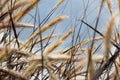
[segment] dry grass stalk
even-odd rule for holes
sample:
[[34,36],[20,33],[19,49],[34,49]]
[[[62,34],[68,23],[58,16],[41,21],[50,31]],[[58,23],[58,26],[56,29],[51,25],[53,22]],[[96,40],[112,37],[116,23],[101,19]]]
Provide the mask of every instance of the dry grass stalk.
[[[36,60],[42,61],[42,59],[41,55],[33,55],[27,58],[28,61],[38,61]],[[46,60],[45,58],[44,60]]]
[[[67,52],[67,54],[71,54],[71,49],[72,51],[78,50],[80,47],[87,45],[88,43],[90,43],[91,41],[93,41],[93,38],[83,41],[72,47],[70,49],[65,50],[65,52]],[[103,39],[102,37],[96,37],[94,38],[94,41],[102,40]],[[77,54],[81,54],[80,51],[79,51],[75,53],[77,55]],[[76,60],[74,59],[76,62],[79,61],[79,59],[76,59]],[[85,50],[82,50],[81,52],[84,53]],[[96,47],[94,46],[93,48]],[[81,59],[80,60],[81,60]]]
[[[86,58],[84,58],[80,60],[79,63],[80,64],[75,65],[75,68],[73,72],[75,71],[76,72],[80,70],[78,69],[85,67],[87,64],[88,59]],[[92,62],[95,63],[101,63],[103,58],[103,56],[97,55],[92,55]]]
[[46,55],[50,53],[55,49],[68,37],[73,31],[74,30],[69,30],[64,36],[57,41],[50,47],[49,47],[47,51],[44,52],[45,56]]
[[0,62],[5,58],[7,53],[5,52],[7,52],[6,48],[2,48],[4,49],[0,52]]
[[[34,46],[39,43],[44,41],[55,37],[59,35],[56,34],[52,34],[54,35],[43,37],[45,38],[39,39],[32,44],[31,45]],[[32,46],[28,45],[24,46],[24,48],[30,48]]]
[[34,25],[25,23],[15,23],[13,24],[17,27],[21,27],[30,28],[34,28]]
[[[78,77],[76,76],[81,76],[79,75],[83,76],[81,75],[87,72],[84,70],[78,71],[80,70],[76,71],[76,74],[72,74],[70,77],[72,80],[75,80],[71,78],[77,77],[76,78]],[[81,78],[77,79],[78,80],[86,80],[84,79],[79,79]]]
[[80,68],[85,66],[87,63],[87,58],[85,58],[79,62],[80,63],[75,66],[75,71],[79,70]]
[[[26,0],[22,0],[24,1],[18,1],[14,4],[14,8],[11,10],[15,10],[26,5],[27,3],[28,5],[28,1]],[[10,9],[10,6],[9,7]]]
[[41,0],[29,0],[31,1],[30,5],[27,6],[27,7],[20,11],[21,12],[16,15],[16,20],[19,21],[21,20],[26,13],[29,13],[27,12],[34,8],[34,6]]
[[112,5],[111,0],[105,0],[107,1],[107,5],[109,9],[110,13],[112,13]]
[[7,55],[8,56],[12,54],[23,55],[21,56],[29,57],[33,55],[33,53],[29,52],[22,51],[14,48],[9,47],[5,47],[4,49],[4,47],[0,47],[0,51],[7,51],[5,52]]
[[116,68],[115,66],[114,68],[111,72],[110,77],[111,80],[119,80],[120,76],[120,72],[119,74],[120,70],[120,68],[119,64],[115,63],[116,64]]
[[38,44],[40,42],[47,40],[51,38],[57,37],[59,35],[56,34],[52,34],[54,35],[44,37],[44,38],[41,39],[43,40],[38,39],[34,44]]
[[55,8],[57,8],[66,0],[58,0],[57,5],[56,3]]
[[57,80],[57,74],[56,74],[51,70],[55,70],[55,69],[52,65],[52,64],[48,59],[45,66],[45,67],[48,71],[49,77],[50,80]]
[[[89,39],[81,42],[80,42],[78,46],[82,46],[86,45],[94,40],[92,39],[94,38]],[[101,37],[95,37],[94,39],[96,41],[104,39]]]
[[[3,44],[12,46],[11,48],[0,48],[0,60],[3,65],[0,67],[0,77],[5,77],[5,79],[9,79],[8,78],[12,79],[11,76],[15,77],[15,79],[27,80],[33,77],[40,78],[36,75],[40,76],[42,70],[36,70],[37,68],[42,66],[42,60],[43,62],[43,70],[44,72],[47,68],[48,72],[47,75],[48,79],[54,79],[54,80],[58,79],[58,76],[62,77],[60,78],[66,80],[67,77],[66,72],[64,76],[64,71],[67,70],[67,71],[70,75],[70,79],[72,80],[80,76],[85,74],[87,72],[86,69],[87,63],[90,62],[89,64],[88,71],[89,75],[88,76],[88,80],[92,80],[94,73],[94,68],[93,64],[96,65],[100,64],[101,63],[103,58],[107,56],[108,56],[106,53],[110,54],[109,53],[110,44],[110,40],[112,40],[112,33],[114,29],[116,16],[113,16],[111,19],[107,28],[107,31],[105,35],[105,44],[106,50],[105,54],[104,56],[100,55],[89,55],[90,51],[88,48],[88,57],[86,57],[86,54],[78,53],[79,51],[75,53],[74,57],[72,60],[71,57],[71,51],[74,51],[82,47],[87,47],[83,45],[86,45],[94,40],[93,39],[93,38],[88,39],[84,41],[80,42],[76,45],[73,45],[73,47],[69,49],[65,52],[62,51],[62,49],[60,53],[55,52],[57,53],[54,54],[52,53],[56,48],[60,46],[65,40],[73,31],[73,30],[68,31],[65,35],[61,36],[63,37],[61,38],[49,47],[43,52],[44,54],[44,58],[43,60],[40,54],[33,55],[35,54],[32,51],[30,52],[26,50],[30,50],[32,46],[44,41],[45,40],[50,39],[54,37],[56,37],[56,35],[47,36],[37,40],[37,37],[39,35],[53,26],[67,17],[65,16],[60,16],[56,18],[50,21],[51,22],[47,24],[42,26],[40,29],[35,31],[29,38],[30,39],[27,39],[25,43],[21,42],[20,43],[20,47],[22,47],[22,49],[20,48],[15,49],[16,46],[13,46],[13,45],[17,44],[15,43],[15,39],[11,39],[5,38],[4,42],[2,42],[0,46],[4,46]],[[22,2],[19,0],[16,2],[13,9],[9,9],[14,11],[12,15],[13,15],[13,19],[18,21],[22,19],[24,15],[34,7],[40,0],[22,0]],[[11,3],[10,2],[9,0],[3,0],[1,5],[5,5],[5,7],[0,11],[3,11],[1,15],[0,13],[1,20],[0,27],[1,31],[2,29],[10,27],[9,23],[8,25],[10,19],[8,18],[9,10],[6,8],[6,4],[7,2]],[[13,24],[17,27],[33,27],[33,25],[18,23],[20,22],[17,22]],[[55,5],[54,9],[56,9],[66,0],[59,0],[57,4]],[[110,11],[112,14],[112,5],[110,0],[107,0],[107,4]],[[103,40],[103,38],[101,37],[95,37],[94,41]],[[68,63],[67,60],[69,60],[70,58],[72,63],[73,63],[74,61],[75,65],[71,65],[71,63]],[[25,8],[23,9],[17,13],[16,13],[18,8],[22,8],[23,7]],[[66,68],[66,65],[70,65],[71,69],[70,67],[68,71]],[[118,74],[119,73],[115,73],[112,78],[115,77],[114,80]],[[120,0],[118,0],[118,5],[120,10]],[[119,37],[120,36],[115,36],[116,42]],[[117,59],[115,63],[119,65],[119,61]],[[105,1],[106,0],[102,0],[101,4],[103,5]],[[6,73],[7,75],[7,77],[2,74],[1,73]],[[24,74],[22,75],[16,71],[19,71]],[[12,69],[5,69],[6,67],[11,68]],[[31,42],[35,40],[36,38],[36,41],[33,43]],[[35,46],[33,49],[39,48]],[[11,6],[9,3],[9,8],[11,8]],[[120,70],[116,70],[115,72],[119,71]],[[3,61],[4,57],[6,59]],[[22,69],[19,69],[19,65],[20,67]],[[34,74],[31,76],[32,72]],[[11,1],[14,2],[14,1],[15,0]],[[115,65],[111,66],[114,67],[114,66]],[[44,73],[43,76],[45,76]],[[7,59],[8,61],[5,60]],[[89,59],[90,61],[87,60]]]
[[[21,80],[28,80],[24,77],[26,76],[24,76],[18,72],[15,71],[7,68],[5,69],[3,69],[0,65],[0,72],[7,73],[7,75],[9,75]],[[7,77],[6,76],[6,78],[7,78]]]
[[10,63],[11,67],[12,66],[24,65],[25,64],[26,66],[28,62],[29,64],[29,62],[25,60],[23,61],[18,61]]
[[116,17],[119,15],[117,13],[113,15],[108,24],[107,29],[105,36],[105,52],[104,56],[105,60],[108,60],[110,56],[109,55],[110,48],[111,44],[111,40],[113,29],[114,31],[116,21]]
[[120,0],[118,0],[118,5],[119,13],[120,15]]
[[5,47],[1,48],[0,49],[1,53],[0,56],[0,61],[4,60],[2,59],[7,59],[7,58],[10,54],[11,50],[10,46]]
[[32,73],[33,73],[37,67],[38,63],[39,64],[41,63],[38,61],[34,61],[31,63],[30,64],[26,70],[25,70],[23,75],[24,75],[28,80],[30,76],[31,74]]
[[2,9],[2,7],[6,5],[6,3],[10,0],[1,0],[0,9]]
[[[0,42],[2,43],[6,42],[7,44],[8,42],[14,45],[16,44],[16,40],[17,39],[13,38],[10,40],[9,41],[9,36],[8,36],[5,38],[6,39]],[[20,45],[23,45],[24,42],[19,40],[18,40]],[[4,31],[4,32],[8,31],[5,29],[1,29],[0,31]],[[2,32],[0,32],[0,33],[1,33]],[[12,46],[12,48],[13,48],[13,47]]]
[[[50,53],[52,54],[49,54],[45,56],[44,57],[44,62],[48,62],[49,63],[50,62],[55,63],[60,61],[64,61],[70,59],[71,56],[66,54],[56,54]],[[41,55],[32,55],[30,56],[26,56],[28,57],[27,60],[28,62],[33,61],[37,61],[38,59],[41,63],[42,59]],[[23,54],[22,52],[21,54]]]
[[[27,1],[25,0],[26,1],[21,1],[16,3],[14,6],[15,7],[11,9],[11,7],[9,5],[10,10],[14,11],[15,10],[25,5],[26,3],[27,5]],[[9,11],[7,6],[4,11],[3,9],[2,15],[0,15],[1,16],[5,15],[4,16],[5,20],[6,18],[5,22],[9,22],[10,19],[6,19],[7,15],[8,17]]]
[[51,80],[57,80],[56,74],[52,73],[50,73],[51,75]]
[[48,59],[57,61],[61,60],[59,61],[66,60],[70,59],[71,56],[66,54],[65,54],[49,54],[47,55]]
[[96,63],[101,63],[103,59],[103,56],[101,55],[93,55],[93,59],[92,60]]
[[105,1],[106,0],[101,0],[101,5],[103,5]]
[[60,16],[52,20],[47,24],[42,27],[40,27],[42,28],[37,31],[31,36],[30,37],[26,42],[27,44],[29,42],[36,37],[41,33],[45,31],[53,26],[59,22],[62,21],[68,17],[64,16]]
[[27,57],[29,57],[33,55],[33,53],[29,52],[21,51],[13,48],[12,47],[11,52],[17,53],[15,54],[21,55]]
[[[44,38],[36,40],[34,43],[30,44],[24,46],[25,49],[30,48],[32,46],[34,46],[41,42],[48,40],[57,36],[59,35],[56,34],[52,34],[54,35],[44,37]],[[23,43],[22,45],[24,45]]]
[[[34,26],[34,25],[23,23],[14,23],[14,26],[17,28],[22,27],[33,28]],[[0,23],[0,29],[9,28],[10,28],[11,24],[10,26],[10,23]]]
[[[89,47],[88,49],[88,63],[89,61],[88,65],[89,63],[88,70],[88,80],[92,80],[95,72],[95,69],[93,63],[93,57],[92,59],[93,55],[90,51],[91,51]],[[91,54],[90,55],[90,53],[91,53]]]
[[[86,40],[81,42],[69,49],[69,51],[73,50],[73,51],[83,46],[84,46],[93,41],[93,38],[89,39]],[[102,40],[104,38],[102,37],[96,37],[95,36],[94,41]],[[69,52],[68,51],[68,53],[69,53]]]
[[5,29],[1,29],[0,32],[1,33],[6,32],[6,30]]
[[118,71],[119,70],[115,70],[110,76],[110,79],[113,80],[119,80],[119,75],[117,74],[119,74]]
[[120,33],[119,33],[112,38],[113,42],[116,42],[120,37]]

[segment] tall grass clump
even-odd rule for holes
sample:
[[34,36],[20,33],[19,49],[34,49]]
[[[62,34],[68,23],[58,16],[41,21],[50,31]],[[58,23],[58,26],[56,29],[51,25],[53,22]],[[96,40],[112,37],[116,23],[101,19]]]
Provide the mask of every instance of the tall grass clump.
[[[90,0],[86,0],[86,2],[83,0],[74,1],[76,0],[56,0],[49,4],[49,0],[48,1],[49,5],[46,5],[48,0],[1,0],[0,3],[0,80],[120,80],[120,27],[120,0],[100,0],[96,1]],[[78,6],[79,1],[81,4],[81,8],[76,7],[74,6]],[[44,8],[42,4],[43,4],[49,8]],[[53,7],[49,7],[49,6],[53,5]]]

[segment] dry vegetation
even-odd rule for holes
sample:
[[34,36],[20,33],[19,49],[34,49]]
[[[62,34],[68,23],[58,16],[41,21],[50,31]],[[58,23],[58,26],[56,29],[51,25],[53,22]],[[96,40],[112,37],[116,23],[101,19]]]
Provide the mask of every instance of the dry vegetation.
[[[95,27],[89,24],[85,19],[84,15],[79,24],[79,29],[77,33],[76,31],[76,27],[74,27],[70,29],[66,33],[61,35],[55,34],[54,33],[54,28],[52,27],[57,27],[56,25],[61,22],[65,20],[69,17],[63,15],[59,16],[57,16],[53,19],[49,21],[50,18],[53,13],[62,5],[65,0],[58,0],[58,1],[52,10],[45,19],[44,19],[39,27],[35,27],[34,25],[26,23],[22,23],[21,21],[26,14],[28,14],[28,12],[34,8],[37,8],[37,5],[40,0],[0,0],[0,33],[1,37],[0,44],[0,80],[120,80],[120,45],[119,41],[120,35],[118,29],[120,25],[116,25],[118,19],[120,15],[120,0],[115,0],[118,1],[118,9],[117,13],[112,11],[113,3],[112,5],[112,0],[101,0],[99,11],[97,17],[95,21]],[[111,16],[105,27],[104,25],[104,29],[106,29],[105,33],[100,33],[103,32],[98,30],[98,25],[100,16],[102,9],[105,5],[107,5],[110,12]],[[22,31],[25,28],[35,29],[34,30],[31,34],[26,41],[21,41],[19,40],[19,36]],[[68,48],[64,50],[58,50],[58,48],[61,44],[65,44],[67,42],[65,42],[68,37],[72,37],[71,41],[73,45]],[[80,34],[82,30],[83,29],[80,29],[82,25],[83,25],[87,26],[86,30],[88,30],[87,34],[85,31],[86,35]],[[89,35],[89,30],[92,30],[93,33],[91,37],[84,39],[79,40],[80,36],[85,37],[83,36]],[[43,33],[51,29],[49,28],[53,28],[53,30],[50,35],[49,33],[47,36],[43,36]],[[59,36],[58,40],[54,42],[50,42],[50,40],[55,38],[55,37]],[[115,50],[114,52],[113,48],[114,46]],[[21,29],[16,29],[19,28]]]

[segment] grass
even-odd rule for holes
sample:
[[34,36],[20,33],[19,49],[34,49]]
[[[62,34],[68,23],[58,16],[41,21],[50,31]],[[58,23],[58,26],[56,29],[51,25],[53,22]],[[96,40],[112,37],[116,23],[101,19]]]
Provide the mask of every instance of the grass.
[[[35,17],[39,16],[39,13],[37,11],[38,10],[38,5],[40,5],[41,4],[41,0],[2,0],[2,1],[0,1],[0,35],[1,35],[1,38],[0,38],[0,80],[120,80],[120,43],[119,43],[120,34],[118,30],[120,26],[120,25],[117,25],[118,24],[117,21],[120,15],[120,0],[116,0],[117,4],[118,11],[113,11],[113,7],[114,6],[112,0],[102,0],[99,6],[97,7],[99,10],[98,10],[98,13],[95,19],[93,24],[92,23],[89,23],[89,20],[87,21],[87,19],[89,19],[87,15],[87,11],[88,11],[89,7],[92,7],[89,5],[89,0],[86,6],[86,4],[83,10],[82,18],[80,18],[81,20],[80,21],[76,19],[75,22],[74,26],[69,29],[66,30],[62,35],[62,32],[59,34],[55,32],[59,25],[62,25],[60,23],[64,23],[68,18],[71,18],[71,16],[58,15],[53,18],[51,18],[53,14],[54,15],[57,10],[60,10],[61,5],[67,5],[66,3],[69,2],[69,0],[58,0],[58,1],[53,8],[51,8],[51,10],[45,17],[41,22],[40,17],[37,18],[38,19],[38,23],[37,22]],[[104,33],[102,31],[98,29],[99,27],[98,27],[101,21],[100,20],[101,17],[104,17],[102,16],[102,11],[105,5],[107,5],[107,7],[106,7],[109,12],[110,15],[109,20],[106,21],[106,23],[107,25],[104,25],[103,29],[105,29]],[[28,15],[29,13],[32,9],[36,9],[35,15],[31,17],[34,18],[35,23],[34,24],[30,24],[30,23],[22,23],[22,21],[21,20],[24,19],[25,16]],[[25,41],[20,40],[21,33],[24,31],[25,28],[28,28],[32,30],[32,32]],[[61,48],[61,46],[63,43],[65,45],[68,43],[67,47],[65,49]],[[45,31],[47,33],[47,36],[44,36]],[[38,26],[36,27],[36,25],[35,24],[38,24]],[[71,23],[69,25],[73,25]],[[2,5],[3,7],[1,7]],[[50,31],[50,33],[48,31]],[[56,38],[58,38],[57,40]],[[71,45],[70,47],[69,45]],[[62,47],[64,47],[63,45]],[[115,50],[113,48],[115,48]]]

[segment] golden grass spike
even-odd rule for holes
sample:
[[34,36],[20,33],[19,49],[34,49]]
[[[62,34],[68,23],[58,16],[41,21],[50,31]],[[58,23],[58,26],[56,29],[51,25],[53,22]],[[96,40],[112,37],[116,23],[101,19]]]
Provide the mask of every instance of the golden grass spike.
[[34,6],[41,0],[31,0],[31,1],[30,5],[29,5],[18,13],[16,16],[16,20],[19,21],[23,18],[24,15],[26,15],[26,13],[30,11],[30,10],[34,8]]
[[[24,77],[26,76],[24,76],[21,74],[19,74],[21,73],[14,70],[6,68],[3,68],[1,65],[0,67],[0,71],[5,73],[10,76],[12,76],[16,79],[23,80],[28,80]],[[8,80],[8,78],[5,78],[5,80]],[[3,80],[4,76],[2,79]],[[2,77],[2,76],[1,75],[1,77]]]
[[[57,34],[53,34],[54,35],[46,36],[46,37],[44,37],[41,39],[36,40],[33,44],[29,44],[24,46],[24,48],[30,48],[31,46],[34,46],[39,43],[44,41],[50,39],[50,38],[54,38],[55,37],[58,36]],[[30,46],[30,45],[32,45]]]
[[58,60],[62,61],[63,60],[67,60],[71,58],[71,56],[66,54],[56,54],[50,53],[52,54],[48,54],[47,56],[49,59],[57,61]]
[[68,37],[73,31],[74,30],[69,30],[64,36],[57,41],[51,46],[49,47],[47,51],[45,51],[45,55],[50,53],[55,49]]
[[1,31],[0,29],[0,33],[6,32],[7,30],[6,29],[2,29]]
[[24,72],[24,74],[23,75],[27,77],[25,78],[29,78],[31,74],[32,73],[33,73],[37,66],[40,62],[41,61],[33,61]]
[[43,38],[41,39],[43,40],[39,39],[32,45],[38,44],[40,42],[47,40],[51,38],[57,37],[59,35],[55,34],[52,34],[54,35],[47,36]]
[[0,61],[1,61],[8,56],[10,55],[8,54],[10,49],[10,47],[5,47],[4,49],[3,47],[0,53]]
[[[81,42],[74,46],[69,49],[65,50],[66,53],[66,50],[68,54],[70,54],[72,49],[73,51],[81,47],[81,46],[85,46],[86,45],[92,41],[93,41],[93,38],[89,39],[86,40]],[[100,36],[99,37],[95,37],[94,39],[95,41],[102,40],[104,38]]]
[[[83,46],[91,42],[92,40],[93,42],[93,38],[86,40],[82,42],[80,42],[78,46]],[[94,39],[95,41],[103,39],[102,37],[95,37]]]
[[53,26],[59,22],[62,21],[68,17],[65,16],[60,16],[56,18],[51,21],[47,24],[42,27],[41,28],[41,29],[37,31],[31,36],[30,37],[27,41],[27,43],[33,39],[41,33],[45,31]]
[[120,0],[118,0],[118,4],[119,14],[120,16]]
[[0,53],[0,63],[3,59],[4,57],[5,59],[6,53],[6,49],[4,48]]
[[[13,9],[11,9],[10,5],[11,6],[10,4],[9,6],[10,10],[13,10],[13,11],[23,6],[28,3],[27,0],[23,1],[18,2],[18,0],[16,4],[15,4]],[[8,16],[9,11],[7,6],[3,11],[3,15],[6,14],[5,17]],[[8,20],[4,20],[7,22],[9,22],[9,19],[6,19]]]
[[[88,65],[89,63],[88,70],[88,80],[92,80],[95,72],[93,62],[93,57],[92,59],[93,55],[93,54],[89,51],[91,51],[89,47],[88,49],[88,53],[87,51],[88,55],[88,63],[89,61]],[[91,53],[91,55],[89,54]]]
[[[85,77],[81,75],[87,72],[85,70],[79,71],[81,70],[77,70],[75,74],[73,74],[70,76],[71,80],[74,80],[75,77],[76,79],[77,80],[85,80]],[[77,75],[77,76],[76,77],[76,75]],[[72,79],[72,78],[73,78],[74,79]]]
[[[82,46],[86,45],[92,41],[93,41],[93,38],[89,39],[86,40],[81,42],[77,45],[74,47],[79,48],[81,46]],[[94,40],[96,41],[104,39],[101,37],[95,37]]]
[[116,42],[120,37],[120,32],[118,33],[116,34],[118,35],[113,36],[113,39],[112,37],[113,42]]
[[[29,28],[33,28],[34,26],[34,25],[23,23],[14,23],[15,28],[25,27]],[[0,29],[9,28],[10,28],[10,24],[8,23],[0,23]]]
[[97,63],[101,63],[103,59],[103,55],[93,55],[93,57],[92,57],[94,62]]
[[17,27],[21,27],[30,28],[34,28],[34,25],[25,23],[15,23],[14,25]]
[[[81,68],[85,67],[87,64],[88,59],[86,58],[84,58],[80,60],[79,63],[80,64],[75,65],[75,67],[73,71],[74,72],[75,71],[76,72]],[[103,56],[99,55],[93,55],[92,58],[93,62],[97,63],[101,63],[103,59]]]
[[66,16],[60,16],[52,20],[47,24],[41,28],[40,32],[43,32],[51,27],[57,23],[66,19],[68,17]]
[[25,1],[17,1],[14,6],[13,10],[15,10],[19,8],[24,6],[24,5],[28,4],[27,0],[23,0]]
[[110,13],[112,13],[112,5],[111,0],[107,0],[107,5],[109,9]]
[[[117,63],[116,61],[116,67],[113,68],[109,77],[110,77],[111,80],[119,80],[119,76],[120,76],[119,72],[120,70],[120,65],[119,67],[120,63]],[[119,58],[119,57],[118,56],[118,58]]]
[[109,57],[110,45],[111,47],[110,43],[111,45],[111,40],[113,29],[114,31],[116,20],[117,15],[118,17],[118,13],[117,13],[113,15],[108,24],[107,29],[105,36],[105,50],[104,57],[106,61]]
[[10,0],[1,0],[0,9],[4,6],[6,5],[6,3]]
[[50,75],[51,79],[52,80],[58,80],[55,73],[51,73]]
[[57,8],[66,0],[59,0],[55,6],[55,8]]

